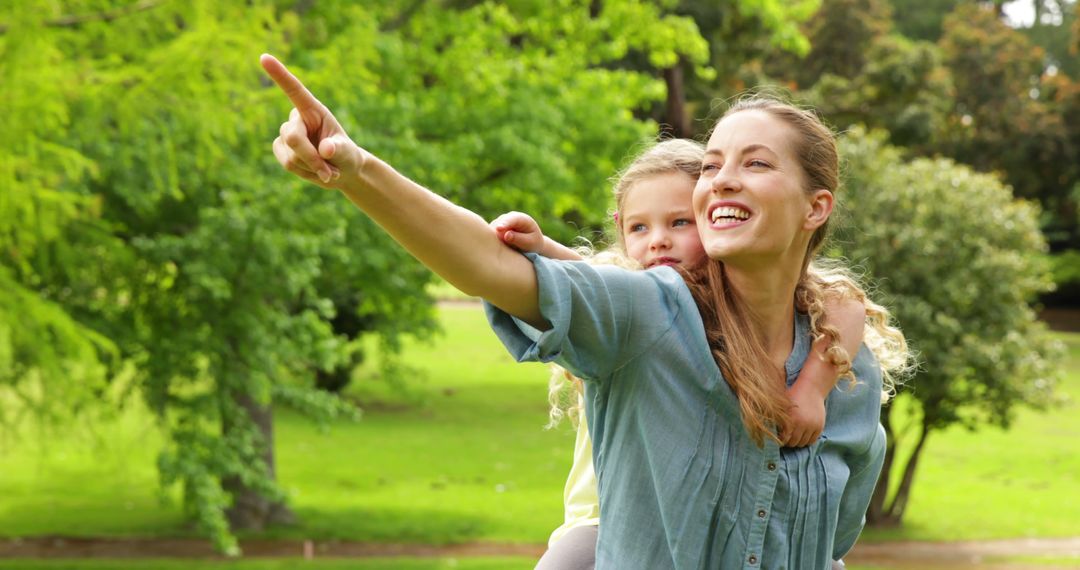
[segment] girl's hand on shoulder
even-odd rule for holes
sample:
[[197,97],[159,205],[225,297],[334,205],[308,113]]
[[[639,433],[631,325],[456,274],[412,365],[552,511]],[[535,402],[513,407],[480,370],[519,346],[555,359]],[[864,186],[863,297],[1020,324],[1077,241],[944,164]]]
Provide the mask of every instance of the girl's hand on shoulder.
[[494,220],[490,224],[502,242],[522,252],[543,253],[545,242],[544,237],[537,222],[529,215],[519,212],[510,212],[501,215]]
[[805,447],[817,441],[821,435],[825,425],[826,415],[825,400],[820,393],[813,389],[806,389],[805,383],[797,382],[787,390],[792,406],[788,424],[781,429],[780,439],[783,446],[788,447]]

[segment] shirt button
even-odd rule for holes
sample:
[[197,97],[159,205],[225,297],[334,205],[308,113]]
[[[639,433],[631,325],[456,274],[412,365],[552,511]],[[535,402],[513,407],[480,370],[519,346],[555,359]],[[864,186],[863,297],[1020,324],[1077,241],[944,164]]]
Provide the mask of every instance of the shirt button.
[[767,465],[767,469],[770,471],[775,471],[777,466],[775,462],[770,461]]
[[766,511],[764,510],[760,510],[757,512],[757,516],[760,518],[764,518],[766,515]]
[[748,558],[748,560],[749,564],[753,565],[757,563],[757,558],[755,555],[751,554]]

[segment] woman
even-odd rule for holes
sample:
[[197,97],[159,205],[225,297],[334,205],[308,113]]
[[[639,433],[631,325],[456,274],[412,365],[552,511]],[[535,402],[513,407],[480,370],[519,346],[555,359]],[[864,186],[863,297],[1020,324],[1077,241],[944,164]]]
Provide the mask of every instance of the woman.
[[586,401],[600,491],[601,519],[596,567],[639,568],[826,568],[849,549],[857,534],[884,455],[884,435],[878,423],[881,372],[869,351],[862,349],[852,364],[857,383],[828,397],[827,425],[821,441],[805,449],[780,450],[774,429],[787,410],[782,379],[793,381],[809,349],[814,320],[796,312],[795,299],[812,315],[821,315],[822,285],[804,278],[832,210],[837,164],[834,140],[814,118],[790,108],[739,109],[720,120],[709,142],[701,177],[694,193],[694,208],[702,242],[711,261],[686,279],[669,267],[641,273],[521,255],[503,245],[484,220],[413,183],[351,141],[329,111],[271,56],[263,56],[262,65],[297,107],[273,144],[276,158],[287,170],[323,187],[340,190],[417,258],[464,292],[486,298],[495,330],[518,359],[557,360],[587,382]]
[[[648,268],[663,265],[687,269],[697,268],[705,258],[692,207],[692,198],[702,167],[705,145],[688,140],[669,139],[648,147],[632,160],[614,181],[615,226],[616,246],[594,257],[593,263],[612,263],[632,268]],[[565,487],[565,522],[552,533],[548,548],[535,570],[592,570],[595,565],[599,505],[596,478],[593,468],[592,443],[585,424],[583,382],[570,376],[570,387],[577,403],[566,411],[561,404],[567,382],[567,371],[555,365],[549,392],[555,397],[551,410],[552,420],[568,413],[577,419],[573,465]],[[779,437],[784,447],[804,447],[817,441],[826,422],[825,401],[841,376],[850,369],[850,359],[827,355],[828,338],[814,344],[794,383],[788,389],[790,415]],[[864,305],[865,294],[853,283],[838,282],[831,288],[824,308],[831,324],[819,327],[837,336],[845,354],[856,354],[863,340],[866,316],[875,313],[874,304]],[[529,215],[512,211],[490,223],[502,240],[518,250],[566,260],[582,260],[580,254],[544,237],[537,223]],[[828,274],[811,266],[807,277],[824,280]]]

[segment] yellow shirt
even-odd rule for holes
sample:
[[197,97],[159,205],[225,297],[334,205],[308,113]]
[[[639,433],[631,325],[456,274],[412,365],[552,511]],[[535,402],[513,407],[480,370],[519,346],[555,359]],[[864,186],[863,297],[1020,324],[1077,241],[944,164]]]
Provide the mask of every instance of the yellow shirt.
[[599,524],[599,512],[597,482],[592,459],[592,442],[587,429],[587,423],[582,413],[577,430],[575,443],[574,458],[564,490],[564,523],[553,532],[549,540],[549,547],[573,528],[584,526],[594,526]]

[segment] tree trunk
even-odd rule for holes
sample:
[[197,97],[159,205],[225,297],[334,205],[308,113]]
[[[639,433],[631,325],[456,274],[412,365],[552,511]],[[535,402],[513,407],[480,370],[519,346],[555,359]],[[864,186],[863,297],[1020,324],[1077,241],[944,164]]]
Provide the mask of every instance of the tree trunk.
[[661,126],[661,133],[676,138],[691,138],[693,134],[689,118],[686,112],[684,76],[681,59],[673,66],[663,70],[663,74],[667,88],[667,94],[665,116]]
[[918,462],[931,429],[928,420],[924,417],[920,437],[913,451],[906,464],[901,482],[896,494],[888,508],[887,518],[899,523],[905,512]]
[[[228,477],[222,480],[223,489],[233,497],[233,504],[225,513],[233,530],[261,530],[272,524],[289,524],[295,522],[295,515],[283,502],[271,500],[236,477]],[[234,401],[240,409],[247,413],[261,434],[264,446],[262,457],[266,464],[268,477],[272,480],[276,480],[274,453],[274,443],[272,406],[259,404],[249,393],[234,393]],[[226,416],[223,420],[223,431],[228,432],[233,426]]]
[[881,422],[886,433],[886,450],[881,474],[875,488],[866,516],[868,526],[886,526],[886,501],[890,485],[892,466],[894,462],[896,449],[896,443],[891,422],[891,415],[892,405],[882,407],[881,416]]

